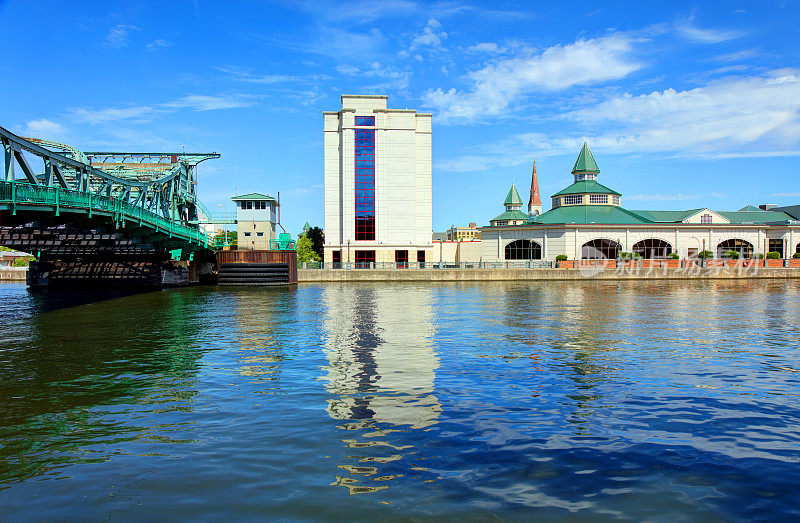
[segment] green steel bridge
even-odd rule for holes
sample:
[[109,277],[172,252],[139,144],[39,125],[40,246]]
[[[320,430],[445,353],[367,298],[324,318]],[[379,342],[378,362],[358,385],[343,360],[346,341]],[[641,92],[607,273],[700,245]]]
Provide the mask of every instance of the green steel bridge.
[[37,268],[44,268],[49,280],[145,281],[154,282],[163,262],[173,256],[185,260],[209,255],[210,239],[198,225],[206,212],[196,196],[196,166],[202,161],[220,157],[217,153],[82,152],[68,145],[48,140],[19,137],[0,126],[0,140],[4,151],[3,175],[0,179],[0,245],[32,253],[39,259]]

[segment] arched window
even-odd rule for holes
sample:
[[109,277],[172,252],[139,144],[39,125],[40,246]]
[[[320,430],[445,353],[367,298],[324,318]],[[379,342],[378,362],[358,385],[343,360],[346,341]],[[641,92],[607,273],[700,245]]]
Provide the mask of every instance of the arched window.
[[638,254],[645,259],[659,259],[666,258],[672,251],[671,245],[665,241],[658,239],[646,239],[635,243],[632,247],[632,251],[634,254]]
[[583,244],[581,254],[582,259],[615,259],[619,256],[620,246],[617,242],[605,239],[595,239]]
[[538,243],[528,240],[516,240],[505,246],[505,260],[522,260],[541,259],[541,247]]
[[738,239],[730,239],[722,242],[717,245],[717,257],[722,258],[724,253],[728,251],[735,251],[739,253],[741,258],[751,258],[753,254],[753,248],[752,244],[744,240]]

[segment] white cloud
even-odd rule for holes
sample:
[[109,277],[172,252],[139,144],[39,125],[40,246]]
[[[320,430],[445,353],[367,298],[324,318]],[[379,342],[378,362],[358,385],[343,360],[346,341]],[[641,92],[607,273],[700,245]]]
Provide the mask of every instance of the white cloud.
[[770,196],[777,197],[800,197],[800,192],[783,192],[779,193],[774,193]]
[[223,95],[219,96],[197,95],[189,95],[182,98],[162,104],[162,107],[174,109],[187,108],[197,111],[203,111],[238,108],[245,107],[253,105],[253,97],[246,95]]
[[760,76],[726,78],[695,89],[680,91],[669,89],[638,96],[628,94],[609,99],[593,107],[569,113],[566,118],[598,130],[605,130],[593,141],[618,151],[668,151],[688,153],[721,152],[735,152],[741,146],[753,144],[768,136],[768,143],[762,145],[773,149],[778,145],[800,146],[800,70],[779,70]]
[[[392,66],[383,65],[376,61],[371,63],[366,68],[361,68],[346,64],[337,65],[336,70],[340,73],[347,76],[353,76],[358,75],[362,80],[361,90],[366,91],[384,91],[395,90],[400,91],[408,89],[412,73],[406,70],[401,70]],[[363,81],[364,78],[374,78],[379,80],[379,83],[369,84]]]
[[104,43],[108,46],[114,48],[123,48],[128,46],[130,38],[130,33],[133,31],[138,31],[140,28],[136,26],[125,24],[117,24],[109,30]]
[[[421,33],[415,35],[408,49],[400,52],[400,56],[408,56],[423,48],[439,49],[443,40],[447,38],[447,33],[439,30],[442,28],[440,22],[434,18],[430,18]],[[421,60],[421,56],[417,53],[416,57]]]
[[162,39],[157,39],[147,43],[146,47],[148,51],[152,51],[156,50],[171,47],[172,43],[166,40]]
[[60,124],[47,119],[40,119],[38,120],[33,120],[26,122],[24,133],[28,136],[43,138],[48,137],[56,137],[63,134],[65,132],[64,127]]
[[80,123],[86,123],[94,125],[120,121],[145,122],[150,121],[159,115],[173,113],[181,109],[189,109],[195,111],[205,111],[246,107],[254,104],[255,95],[236,95],[211,96],[207,95],[188,95],[181,98],[160,104],[123,107],[89,108],[75,108],[68,111],[66,116],[70,119]]
[[359,68],[348,64],[341,64],[336,66],[336,70],[340,73],[344,75],[351,76],[359,73]]
[[487,43],[479,43],[468,47],[466,51],[481,52],[490,53],[494,54],[501,53],[505,52],[506,49],[497,45],[496,43]]
[[69,110],[71,117],[78,121],[93,124],[108,123],[106,122],[133,119],[139,119],[151,117],[155,114],[155,109],[150,106],[134,106],[122,108],[80,108]]
[[331,56],[339,59],[352,57],[361,58],[373,56],[384,41],[384,36],[378,28],[372,28],[366,32],[354,32],[336,28],[326,27],[321,27],[319,33],[319,40],[303,43],[298,46],[306,51]]
[[637,194],[629,196],[626,196],[626,200],[633,201],[678,201],[699,199],[699,195],[691,195],[680,193],[674,194]]
[[698,27],[694,21],[694,14],[687,18],[680,20],[676,23],[676,30],[680,35],[689,40],[700,43],[717,43],[738,38],[744,35],[742,31],[711,29]]
[[657,153],[675,157],[725,158],[800,156],[800,70],[786,69],[772,71],[759,76],[725,78],[694,89],[681,91],[670,89],[637,96],[629,94],[611,97],[598,104],[555,117],[569,122],[575,132],[519,134],[503,141],[486,146],[478,153],[441,162],[437,166],[443,170],[458,172],[483,170],[498,166],[513,166],[525,163],[530,155],[547,156],[575,153],[584,139],[588,140],[593,150],[605,154],[634,154]]
[[370,22],[382,18],[396,16],[400,14],[409,14],[418,9],[417,3],[407,0],[382,0],[378,2],[364,2],[360,0],[328,2],[319,0],[306,0],[301,3],[301,8],[313,15],[322,17],[327,20],[351,23],[361,23]]
[[364,87],[367,90],[378,92],[392,90],[400,91],[408,89],[412,72],[408,71],[403,71],[391,66],[386,66],[382,65],[378,62],[372,62],[368,69],[363,70],[360,74],[366,77],[378,78],[382,81],[372,85],[368,85]]
[[216,67],[216,69],[222,72],[230,75],[232,79],[248,83],[261,84],[273,84],[289,82],[299,80],[296,76],[276,74],[255,75],[245,68],[230,66]]
[[739,51],[725,54],[716,55],[712,57],[706,61],[714,61],[731,62],[753,58],[759,55],[760,51],[757,49],[747,49]]
[[325,186],[322,184],[315,184],[309,186],[291,189],[284,192],[284,196],[291,196],[295,197],[318,192]]
[[502,114],[522,97],[533,90],[556,91],[579,85],[592,84],[625,77],[642,66],[630,57],[633,51],[633,40],[623,35],[613,35],[596,39],[580,40],[568,45],[556,45],[536,54],[498,60],[483,68],[467,75],[474,87],[468,92],[451,89],[445,92],[441,89],[429,90],[422,96],[425,103],[436,108],[439,123],[474,120],[482,117]]

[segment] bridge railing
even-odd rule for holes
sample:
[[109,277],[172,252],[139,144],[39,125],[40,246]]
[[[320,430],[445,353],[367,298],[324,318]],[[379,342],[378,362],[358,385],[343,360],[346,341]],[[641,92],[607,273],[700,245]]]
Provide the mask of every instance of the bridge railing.
[[207,246],[209,242],[208,236],[201,230],[171,221],[157,214],[119,199],[94,194],[86,192],[17,182],[0,182],[0,202],[12,203],[12,207],[18,204],[26,204],[45,205],[54,207],[57,215],[62,207],[81,209],[87,211],[90,216],[94,210],[112,214],[116,222],[135,221],[152,227],[157,231],[172,235]]

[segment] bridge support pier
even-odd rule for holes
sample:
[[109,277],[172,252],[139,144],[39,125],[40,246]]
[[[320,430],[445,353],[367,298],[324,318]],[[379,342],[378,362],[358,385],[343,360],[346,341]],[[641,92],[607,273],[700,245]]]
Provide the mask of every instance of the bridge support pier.
[[86,258],[71,260],[49,260],[45,258],[30,263],[27,278],[27,285],[37,287],[76,286],[90,287],[95,286],[122,286],[155,287],[183,286],[190,284],[190,262],[149,258],[139,259],[128,257],[104,257]]

